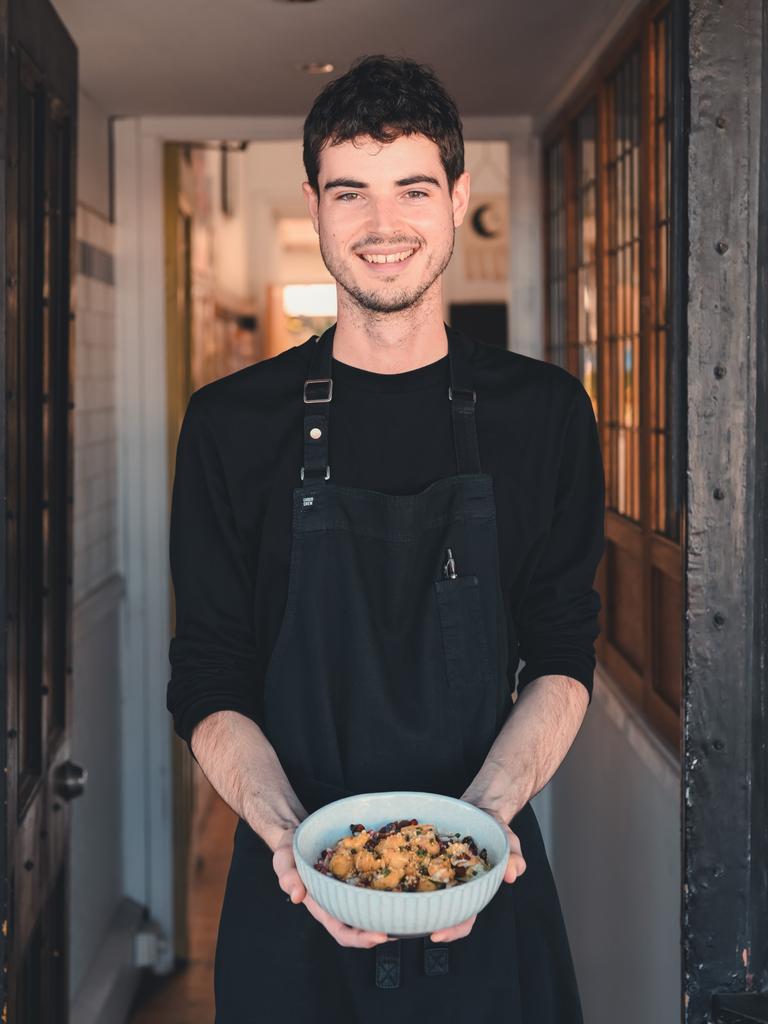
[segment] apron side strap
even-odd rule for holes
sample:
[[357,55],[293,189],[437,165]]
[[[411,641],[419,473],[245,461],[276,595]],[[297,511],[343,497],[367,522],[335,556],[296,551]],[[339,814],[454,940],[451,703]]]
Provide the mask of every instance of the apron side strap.
[[376,947],[375,983],[377,988],[388,989],[400,987],[401,965],[401,939],[391,940]]
[[449,944],[433,943],[429,937],[425,935],[424,940],[423,960],[424,974],[428,976],[434,976],[445,975],[449,973],[450,964],[449,955]]
[[331,378],[331,342],[335,328],[334,324],[315,340],[306,379],[303,386],[304,416],[304,459],[300,474],[302,482],[308,476],[313,479],[326,480],[330,478],[329,452],[329,406],[333,396],[333,382]]

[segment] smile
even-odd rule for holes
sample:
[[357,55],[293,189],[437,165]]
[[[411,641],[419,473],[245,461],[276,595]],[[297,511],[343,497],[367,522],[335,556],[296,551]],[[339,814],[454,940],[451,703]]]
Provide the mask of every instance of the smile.
[[380,253],[370,253],[360,254],[365,261],[371,263],[390,263],[401,262],[408,258],[415,250],[411,248],[399,252],[386,254]]
[[357,254],[367,265],[374,274],[386,274],[399,273],[407,266],[419,247],[410,247],[398,251],[380,252],[366,252]]

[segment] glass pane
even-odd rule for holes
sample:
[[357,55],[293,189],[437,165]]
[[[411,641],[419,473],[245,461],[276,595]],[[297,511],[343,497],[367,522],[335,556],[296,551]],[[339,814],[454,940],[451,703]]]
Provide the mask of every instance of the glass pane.
[[566,366],[566,354],[566,221],[564,169],[564,142],[562,138],[548,149],[546,156],[546,182],[548,231],[547,278],[546,284],[549,315],[549,335],[547,341],[549,356],[556,363]]
[[605,349],[608,361],[609,399],[607,406],[607,499],[609,507],[638,522],[640,518],[640,302],[641,298],[640,227],[640,69],[639,52],[634,50],[609,82],[609,129],[613,135],[608,152],[614,154],[607,167],[608,269],[608,332]]
[[592,401],[596,417],[598,413],[596,332],[597,300],[596,250],[597,233],[596,172],[597,120],[596,103],[592,100],[575,121],[576,190],[575,201],[577,236],[576,303],[577,344],[579,375]]

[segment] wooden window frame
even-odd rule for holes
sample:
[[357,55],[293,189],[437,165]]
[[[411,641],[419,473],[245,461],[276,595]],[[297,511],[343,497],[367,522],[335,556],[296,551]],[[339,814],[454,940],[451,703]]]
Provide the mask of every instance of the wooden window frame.
[[[685,517],[681,499],[676,540],[654,531],[651,468],[651,353],[656,325],[657,216],[655,106],[656,19],[673,6],[674,0],[652,0],[627,23],[598,60],[592,72],[542,132],[544,174],[547,167],[546,153],[551,146],[563,140],[566,199],[567,305],[566,312],[565,369],[579,377],[577,282],[578,259],[575,189],[577,168],[576,121],[593,101],[597,111],[597,255],[598,376],[597,381],[598,424],[603,450],[607,453],[607,431],[604,412],[608,393],[607,325],[608,251],[608,144],[610,140],[608,98],[611,79],[636,47],[640,52],[640,345],[638,365],[640,394],[640,518],[638,522],[606,507],[606,553],[598,570],[596,585],[604,599],[596,654],[610,677],[620,686],[660,738],[678,755],[680,750],[680,709],[672,707],[656,687],[663,650],[680,651],[680,693],[682,689],[683,618],[682,614]],[[606,618],[613,612],[605,596],[609,582],[609,555],[613,545],[639,561],[643,656],[641,668],[635,665],[610,641]],[[679,589],[681,604],[680,622],[664,623],[664,635],[659,621],[654,628],[654,589],[663,578]],[[549,239],[548,182],[544,180],[543,195],[544,278],[547,283],[545,309],[549,309]],[[677,446],[683,445],[680,417],[686,395],[678,387],[671,404],[678,411],[671,429],[677,429]],[[674,280],[676,253],[669,242],[670,292],[681,284]],[[673,329],[671,312],[667,325],[673,339],[671,349],[680,348],[682,334]],[[550,323],[545,317],[547,355],[549,359]],[[674,461],[675,472],[684,461],[678,457]],[[678,183],[669,181],[666,186],[670,192]],[[674,350],[672,358],[680,361],[682,354]],[[673,374],[673,382],[679,386],[680,374]],[[674,81],[666,83],[668,91],[674,89]]]

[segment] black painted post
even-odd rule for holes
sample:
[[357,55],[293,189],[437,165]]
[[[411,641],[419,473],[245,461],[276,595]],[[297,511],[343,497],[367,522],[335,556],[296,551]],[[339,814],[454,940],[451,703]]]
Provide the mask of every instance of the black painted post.
[[684,1023],[768,1021],[768,977],[766,866],[768,862],[766,748],[768,717],[766,709],[766,487],[768,436],[766,397],[766,156],[765,109],[766,53],[762,0],[689,0],[688,271],[687,332],[688,449],[687,454],[686,624],[683,742],[683,1018]]

